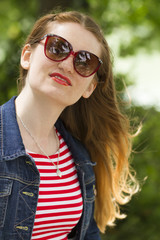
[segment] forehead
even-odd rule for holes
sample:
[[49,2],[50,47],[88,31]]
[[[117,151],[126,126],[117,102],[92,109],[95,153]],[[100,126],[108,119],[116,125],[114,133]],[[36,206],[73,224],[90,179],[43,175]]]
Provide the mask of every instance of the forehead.
[[57,22],[53,22],[49,24],[48,23],[47,34],[51,34],[50,33],[58,35],[64,38],[69,42],[72,44],[73,48],[74,51],[85,50],[93,53],[100,57],[101,53],[101,46],[98,40],[90,31],[86,30],[83,26],[78,23],[69,22],[61,23]]

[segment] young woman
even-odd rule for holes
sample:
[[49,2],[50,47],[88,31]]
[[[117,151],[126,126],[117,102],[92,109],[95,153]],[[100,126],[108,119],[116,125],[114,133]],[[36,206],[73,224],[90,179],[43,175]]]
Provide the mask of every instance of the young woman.
[[128,160],[131,149],[131,137],[129,133],[129,121],[119,111],[112,71],[109,48],[100,28],[91,18],[83,14],[73,11],[46,15],[37,21],[23,48],[21,56],[20,83],[20,92],[18,97],[14,97],[0,108],[0,240],[57,239],[96,240],[100,239],[99,230],[104,233],[106,225],[113,225],[116,218],[125,217],[120,212],[119,205],[127,203],[133,194],[139,189]]

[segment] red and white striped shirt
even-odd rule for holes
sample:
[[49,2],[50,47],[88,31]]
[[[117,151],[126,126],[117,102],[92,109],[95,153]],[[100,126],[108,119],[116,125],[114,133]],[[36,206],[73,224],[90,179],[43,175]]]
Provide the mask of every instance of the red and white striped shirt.
[[[46,156],[29,152],[27,153],[34,158],[37,167],[40,173],[40,182],[38,203],[37,208],[34,225],[32,236],[31,240],[67,240],[67,236],[71,231],[73,227],[77,224],[81,216],[83,207],[83,203],[82,198],[81,191],[73,158],[64,140],[59,133],[57,133],[60,141],[59,168],[62,173],[62,177],[57,176],[56,168]],[[57,165],[58,159],[58,153],[50,156],[53,162]]]

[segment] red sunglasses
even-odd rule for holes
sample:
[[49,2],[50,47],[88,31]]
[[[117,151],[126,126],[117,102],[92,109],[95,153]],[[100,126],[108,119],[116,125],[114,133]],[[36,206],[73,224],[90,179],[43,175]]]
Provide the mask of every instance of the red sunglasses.
[[75,52],[74,53],[72,45],[68,42],[68,41],[61,37],[57,35],[51,34],[45,34],[38,42],[46,38],[45,44],[44,47],[44,52],[46,57],[53,61],[59,62],[64,60],[68,58],[70,55],[74,55],[73,62],[74,68],[77,73],[83,77],[88,77],[92,75],[97,72],[101,65],[103,63],[101,59],[99,58],[94,54],[87,51],[82,50]]

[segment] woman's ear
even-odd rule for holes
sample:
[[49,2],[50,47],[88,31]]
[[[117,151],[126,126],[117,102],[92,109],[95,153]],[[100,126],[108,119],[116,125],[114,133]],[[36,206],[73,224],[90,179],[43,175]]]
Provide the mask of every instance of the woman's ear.
[[89,98],[95,89],[97,85],[97,83],[93,78],[93,80],[85,91],[82,96],[84,97],[82,98]]
[[21,61],[20,62],[23,69],[28,70],[30,66],[30,62],[31,52],[31,48],[30,44],[26,44],[22,50],[21,57]]

